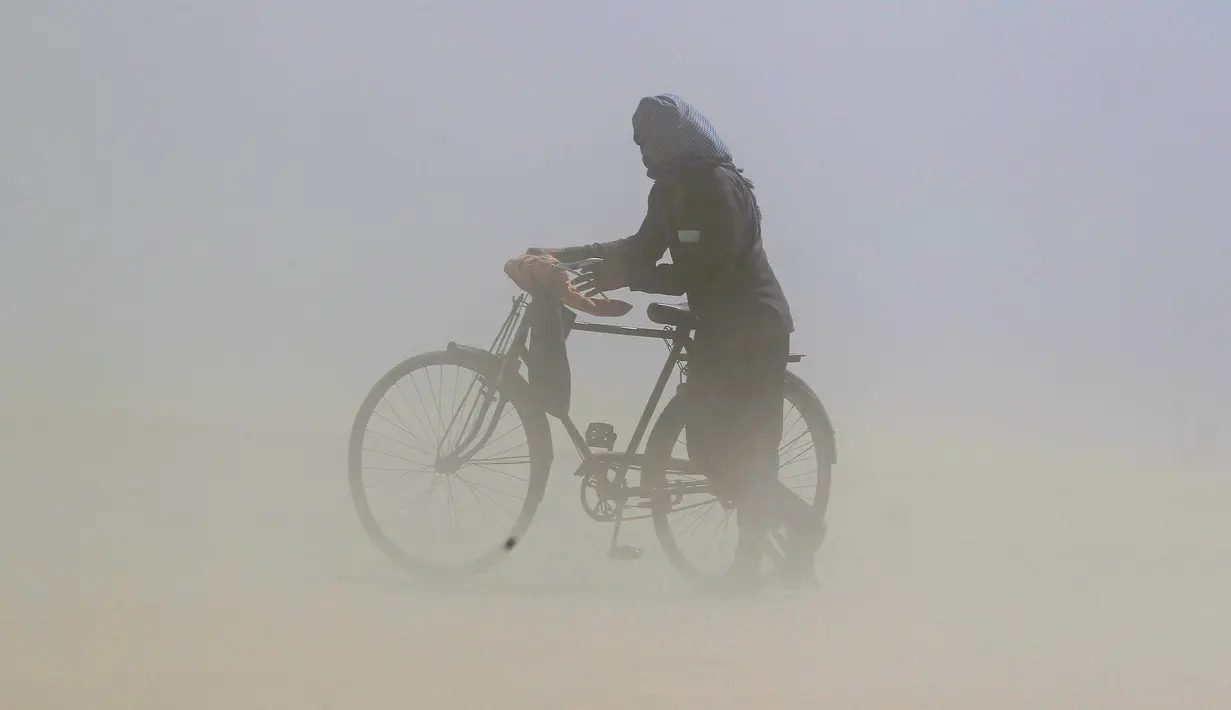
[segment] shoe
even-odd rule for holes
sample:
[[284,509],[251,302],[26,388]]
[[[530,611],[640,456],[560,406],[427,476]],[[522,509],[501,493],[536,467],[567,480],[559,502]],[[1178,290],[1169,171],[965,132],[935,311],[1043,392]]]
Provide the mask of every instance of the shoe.
[[785,588],[794,590],[819,588],[820,583],[815,571],[815,556],[819,549],[827,532],[827,525],[822,521],[820,526],[809,535],[792,543],[789,539],[785,558],[779,571],[779,580]]

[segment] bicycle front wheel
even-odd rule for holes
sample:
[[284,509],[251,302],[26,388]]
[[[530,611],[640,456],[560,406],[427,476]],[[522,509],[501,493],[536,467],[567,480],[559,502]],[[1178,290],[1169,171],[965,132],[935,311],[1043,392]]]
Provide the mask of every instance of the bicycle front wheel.
[[356,511],[367,534],[385,554],[413,573],[439,577],[460,577],[484,572],[505,558],[525,534],[542,499],[552,459],[549,427],[544,412],[535,405],[524,380],[514,370],[499,378],[500,360],[485,352],[459,348],[416,355],[393,368],[373,388],[361,406],[352,428],[348,454],[350,491]]

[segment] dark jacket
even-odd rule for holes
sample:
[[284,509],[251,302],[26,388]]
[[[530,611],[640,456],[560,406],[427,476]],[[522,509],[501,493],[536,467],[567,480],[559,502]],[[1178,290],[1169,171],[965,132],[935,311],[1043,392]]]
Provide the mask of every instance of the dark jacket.
[[[624,259],[629,268],[632,291],[687,296],[690,309],[698,318],[698,329],[737,327],[753,323],[779,327],[790,333],[795,328],[787,300],[770,265],[762,243],[759,212],[754,195],[747,182],[729,165],[711,165],[682,170],[666,179],[657,180],[649,193],[647,213],[637,234],[619,240],[550,251],[563,262],[592,257]],[[656,264],[669,249],[672,264]]]

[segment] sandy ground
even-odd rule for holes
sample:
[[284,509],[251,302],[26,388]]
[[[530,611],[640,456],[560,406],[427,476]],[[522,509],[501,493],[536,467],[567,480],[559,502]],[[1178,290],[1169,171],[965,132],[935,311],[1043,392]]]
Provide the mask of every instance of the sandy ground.
[[737,603],[696,599],[655,551],[650,529],[632,533],[652,551],[636,563],[614,564],[601,557],[607,529],[586,520],[577,507],[573,479],[558,474],[531,533],[506,566],[474,586],[448,591],[419,589],[372,549],[351,512],[344,481],[344,440],[202,427],[66,421],[6,425],[3,442],[4,492],[0,502],[0,707],[19,709],[360,708],[994,708],[1223,708],[1231,706],[1231,574],[1226,517],[1231,481],[1214,474],[1170,475],[1077,465],[988,469],[973,455],[930,456],[927,464],[883,461],[879,469],[847,463],[838,470],[830,538],[820,561],[826,587],[818,593]]

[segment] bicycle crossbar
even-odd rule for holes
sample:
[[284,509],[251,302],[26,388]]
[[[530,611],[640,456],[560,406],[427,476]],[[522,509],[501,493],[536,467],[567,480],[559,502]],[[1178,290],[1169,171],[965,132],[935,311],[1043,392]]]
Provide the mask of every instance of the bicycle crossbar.
[[572,324],[570,330],[647,338],[662,339],[672,339],[675,334],[675,330],[671,328],[662,328],[658,329],[611,325],[590,322],[578,321]]
[[[646,338],[673,340],[676,335],[676,329],[669,327],[658,329],[612,325],[581,321],[576,321],[570,328],[571,330]],[[789,353],[787,362],[794,363],[801,362],[805,355],[801,353]],[[677,357],[678,362],[688,362],[688,355],[682,352]]]

